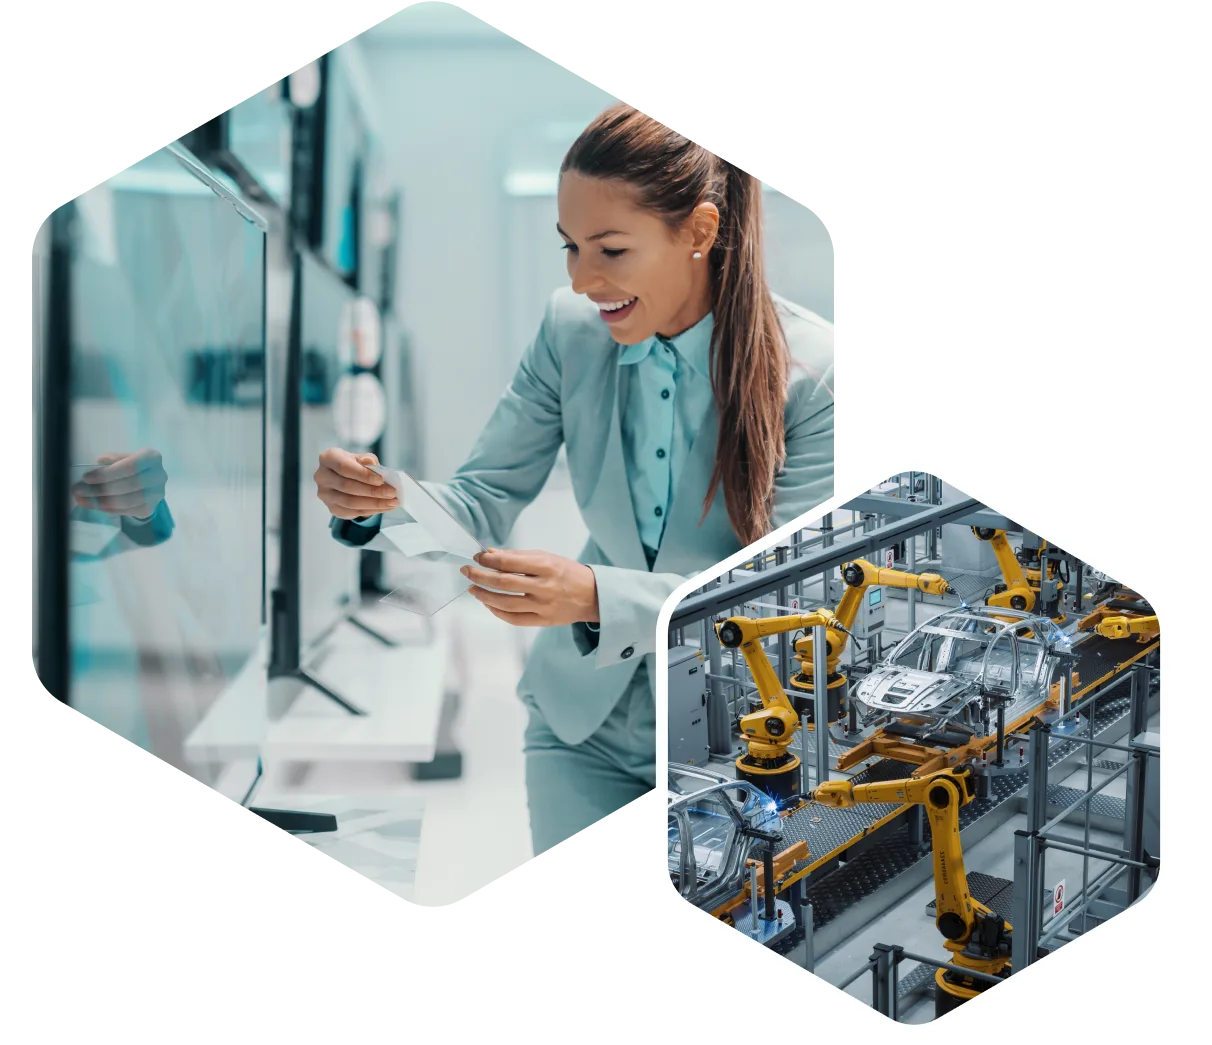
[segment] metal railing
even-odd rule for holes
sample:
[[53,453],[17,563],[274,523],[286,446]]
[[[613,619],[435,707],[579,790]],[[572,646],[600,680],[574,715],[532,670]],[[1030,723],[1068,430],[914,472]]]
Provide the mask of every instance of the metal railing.
[[[1124,880],[1122,909],[1142,896],[1145,872],[1157,865],[1144,852],[1146,777],[1149,759],[1161,757],[1157,748],[1138,741],[1145,729],[1154,668],[1142,661],[1115,681],[1068,709],[1053,726],[1035,724],[1027,734],[1030,747],[1026,830],[1015,831],[1012,967],[1017,972],[1039,959],[1041,951],[1056,944],[1062,931],[1074,927],[1080,917],[1082,932],[1088,931],[1096,902],[1102,900],[1110,887]],[[1049,754],[1053,743],[1083,745],[1086,749],[1086,786],[1081,795],[1048,820]],[[1123,847],[1118,849],[1091,842],[1092,800],[1122,776],[1127,778],[1129,799],[1124,806]],[[1082,886],[1073,898],[1062,897],[1063,905],[1045,927],[1043,902],[1046,854],[1050,850],[1082,856]],[[1125,684],[1130,687],[1131,710],[1127,744],[1100,741],[1095,734],[1098,705]],[[1095,785],[1093,775],[1097,753],[1115,751],[1128,756],[1126,762]],[[1083,834],[1079,840],[1060,833],[1061,826],[1081,809],[1083,814]],[[1074,733],[1054,733],[1055,725],[1074,720],[1085,710],[1085,736]],[[1109,864],[1091,880],[1091,860]]]
[[900,1018],[900,966],[903,961],[908,960],[927,966],[949,971],[991,984],[1003,982],[1002,978],[941,960],[907,951],[902,946],[876,943],[867,962],[834,986],[844,991],[867,973],[871,973],[872,1008],[898,1022]]

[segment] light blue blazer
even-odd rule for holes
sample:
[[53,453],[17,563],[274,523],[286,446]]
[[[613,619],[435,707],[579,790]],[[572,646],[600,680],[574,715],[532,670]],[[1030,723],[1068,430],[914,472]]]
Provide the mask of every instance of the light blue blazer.
[[[594,637],[583,624],[542,629],[534,642],[518,691],[532,699],[557,737],[568,745],[583,742],[601,726],[627,688],[642,658],[647,661],[649,679],[654,676],[657,616],[676,587],[741,549],[725,509],[723,490],[718,490],[706,519],[699,523],[715,456],[719,420],[714,405],[709,408],[678,481],[659,552],[650,572],[637,527],[624,463],[619,412],[619,347],[589,300],[566,287],[552,295],[539,331],[466,461],[449,482],[422,484],[482,543],[503,547],[519,513],[539,494],[563,444],[575,498],[591,537],[578,558],[595,570],[600,612],[600,633]],[[833,324],[776,296],[775,304],[792,356],[785,410],[786,463],[776,480],[772,527],[776,528],[809,511],[833,494]]]

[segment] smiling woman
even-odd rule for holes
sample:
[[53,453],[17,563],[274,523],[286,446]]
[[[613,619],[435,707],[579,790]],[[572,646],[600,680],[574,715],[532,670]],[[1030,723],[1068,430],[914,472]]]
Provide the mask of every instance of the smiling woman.
[[[685,581],[831,496],[833,472],[832,324],[770,293],[764,274],[760,183],[746,173],[628,106],[616,105],[599,116],[573,144],[561,165],[557,231],[565,249],[571,286],[553,294],[541,326],[469,457],[449,482],[421,484],[477,539],[492,546],[465,569],[472,595],[501,621],[540,628],[518,690],[531,716],[524,740],[533,849],[543,851],[655,786],[654,657],[657,615],[668,596]],[[315,479],[339,540],[360,547],[375,539],[383,512],[407,507],[370,467],[376,459],[331,448],[322,455]],[[501,550],[519,514],[542,489],[563,446],[574,495],[591,537],[576,561],[540,550]]]

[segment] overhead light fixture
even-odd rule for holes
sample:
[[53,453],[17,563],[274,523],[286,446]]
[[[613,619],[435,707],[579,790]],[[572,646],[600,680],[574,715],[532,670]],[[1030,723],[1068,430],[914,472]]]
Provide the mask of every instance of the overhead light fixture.
[[555,196],[558,190],[559,176],[556,170],[518,170],[507,172],[505,179],[505,191],[508,196],[523,197]]
[[321,78],[320,65],[318,61],[313,61],[290,75],[288,79],[288,94],[291,104],[298,108],[304,109],[309,108],[316,103],[319,97],[321,86]]

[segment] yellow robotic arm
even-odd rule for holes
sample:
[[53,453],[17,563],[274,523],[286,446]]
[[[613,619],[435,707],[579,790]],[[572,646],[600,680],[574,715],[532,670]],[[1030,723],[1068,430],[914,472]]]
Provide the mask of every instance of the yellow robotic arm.
[[[830,690],[844,686],[844,678],[839,682],[837,668],[867,589],[876,585],[915,590],[932,595],[954,594],[954,589],[942,576],[930,572],[919,574],[880,568],[865,560],[857,559],[842,565],[842,578],[847,588],[838,604],[834,623],[828,626],[826,634],[827,651],[826,660]],[[800,672],[790,680],[794,688],[810,691],[814,690],[814,639],[809,635],[797,641],[795,648],[801,667]]]
[[[936,926],[945,939],[944,945],[952,954],[952,964],[997,976],[1009,975],[1011,927],[1002,917],[971,897],[968,887],[959,832],[959,810],[975,798],[969,767],[952,767],[916,778],[856,785],[844,780],[823,782],[810,796],[812,801],[840,809],[863,803],[904,803],[922,805],[930,822],[936,902]],[[944,1007],[954,1007],[985,989],[988,982],[939,969],[936,974],[936,982]]]
[[[755,682],[764,707],[740,719],[740,726],[747,743],[747,753],[736,760],[738,778],[749,781],[782,802],[799,794],[802,774],[799,758],[788,750],[801,720],[798,711],[786,694],[761,644],[764,637],[822,626],[826,629],[827,658],[831,709],[839,703],[847,680],[835,672],[865,592],[870,586],[879,584],[940,595],[954,592],[946,580],[937,574],[925,573],[921,575],[879,568],[862,559],[843,564],[842,575],[847,587],[836,614],[824,608],[809,613],[763,618],[732,617],[715,625],[722,646],[741,650]],[[790,681],[797,690],[813,690],[813,639],[807,636],[794,644],[801,669]],[[806,701],[805,712],[813,718],[814,708]],[[839,701],[833,700],[833,690],[839,694]]]
[[1133,636],[1151,637],[1160,631],[1157,615],[1131,617],[1120,615],[1105,617],[1097,623],[1093,629],[1098,635],[1113,639],[1120,639]]
[[[1042,612],[1059,621],[1064,621],[1064,614],[1039,605],[1043,571],[1043,553],[1047,546],[1046,542],[1041,543],[1039,551],[1041,561],[1038,568],[1024,567],[1011,548],[1004,530],[988,528],[972,527],[973,532],[978,539],[990,542],[1003,577],[1002,590],[996,591],[985,600],[988,606],[1009,608],[1026,612]],[[1048,580],[1055,580],[1057,567],[1054,561],[1048,564]],[[1066,585],[1057,579],[1055,591],[1059,594]]]
[[763,637],[837,622],[834,615],[826,609],[811,613],[765,618],[733,617],[716,624],[716,632],[722,646],[741,650],[755,682],[763,708],[741,718],[740,726],[747,742],[747,753],[736,760],[738,777],[763,789],[779,802],[800,794],[801,767],[799,758],[788,751],[799,724],[799,718],[785,692],[762,645]]
[[1003,577],[1005,590],[990,595],[986,600],[987,605],[1029,612],[1033,611],[1038,595],[1038,586],[1033,589],[1010,545],[1004,530],[973,526],[973,533],[980,540],[990,543]]

